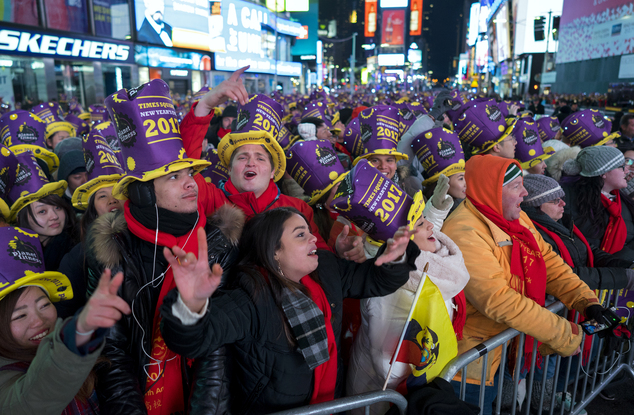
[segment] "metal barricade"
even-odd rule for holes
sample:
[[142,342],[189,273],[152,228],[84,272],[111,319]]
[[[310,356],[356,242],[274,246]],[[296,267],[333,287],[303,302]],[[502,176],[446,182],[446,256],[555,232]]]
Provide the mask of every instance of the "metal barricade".
[[[583,360],[580,353],[576,359],[552,355],[548,359],[544,358],[541,387],[538,391],[533,390],[536,366],[537,342],[534,342],[530,369],[526,377],[526,393],[520,403],[521,413],[539,415],[543,413],[577,415],[583,413],[586,406],[616,377],[623,372],[634,379],[632,340],[628,343],[622,343],[619,350],[606,355],[602,354],[604,340],[584,335],[581,345],[582,352],[586,341],[593,341],[585,367],[582,366]],[[525,334],[513,329],[508,329],[451,360],[439,375],[450,383],[461,370],[459,399],[465,400],[467,381],[466,366],[482,357],[482,371],[479,388],[478,402],[482,415],[485,399],[485,385],[489,353],[500,347],[502,348],[501,362],[498,371],[497,396],[493,410],[493,414],[501,414],[502,399],[507,355],[509,342],[519,336],[519,344],[517,350],[523,350]],[[520,370],[515,370],[512,382],[512,394],[510,406],[504,413],[515,415],[518,406],[520,375]],[[605,294],[604,306],[618,306],[618,291],[610,291]],[[545,379],[548,373],[548,364],[555,360],[555,368],[552,387],[547,390]],[[552,312],[558,313],[566,309],[564,304],[558,301],[546,307]],[[517,353],[515,367],[520,368],[522,353]],[[533,399],[533,393],[539,393],[539,399]],[[578,361],[573,368],[573,359]],[[557,388],[559,382],[563,387]]]
[[393,390],[372,392],[336,399],[331,401],[288,410],[275,413],[274,415],[328,415],[359,408],[365,407],[365,413],[369,414],[370,405],[381,402],[387,402],[392,403],[397,406],[401,415],[404,415],[407,408],[407,400],[399,393]]

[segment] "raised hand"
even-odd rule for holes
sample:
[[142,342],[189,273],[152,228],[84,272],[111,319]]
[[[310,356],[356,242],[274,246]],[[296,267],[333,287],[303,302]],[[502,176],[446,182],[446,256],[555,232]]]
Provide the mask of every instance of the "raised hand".
[[215,291],[220,284],[223,270],[219,264],[214,264],[211,270],[207,258],[207,252],[208,248],[207,244],[206,233],[202,227],[197,230],[198,248],[198,257],[193,253],[187,253],[182,249],[175,245],[171,250],[166,247],[164,249],[164,255],[171,267],[173,272],[175,282],[180,294],[181,298],[187,307],[194,313],[199,313],[203,308],[207,300]]
[[359,263],[363,263],[366,259],[364,250],[362,237],[357,235],[349,235],[349,226],[345,225],[342,232],[338,236],[336,240],[335,247],[338,254],[345,259]]
[[394,261],[402,257],[405,252],[411,237],[420,231],[418,227],[413,230],[409,230],[407,226],[402,226],[395,232],[394,236],[387,241],[387,247],[383,254],[376,259],[375,265],[379,266],[389,262]]
[[117,290],[121,285],[124,277],[122,272],[118,273],[111,279],[111,271],[107,268],[102,274],[96,289],[80,313],[77,319],[76,328],[77,333],[76,340],[77,347],[84,344],[91,338],[87,334],[99,328],[107,328],[111,327],[121,318],[123,314],[129,314],[131,310],[128,304],[121,298],[117,294]]
[[209,114],[213,108],[225,102],[230,99],[238,102],[243,105],[248,101],[248,94],[244,86],[241,76],[250,66],[246,66],[239,69],[232,74],[230,78],[224,81],[216,87],[209,91],[198,103],[193,113],[198,117],[205,116]]

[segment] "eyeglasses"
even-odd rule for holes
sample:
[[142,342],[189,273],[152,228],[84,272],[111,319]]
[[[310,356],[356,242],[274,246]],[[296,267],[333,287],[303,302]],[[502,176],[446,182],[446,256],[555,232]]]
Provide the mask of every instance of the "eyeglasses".
[[626,169],[628,166],[624,164],[625,165],[618,166],[617,168],[622,170],[624,173],[626,170]]
[[634,165],[634,159],[629,158],[625,158],[625,165],[629,167],[633,165]]
[[550,203],[555,205],[559,205],[564,202],[564,200],[560,198],[557,199],[555,199],[547,202],[545,203]]

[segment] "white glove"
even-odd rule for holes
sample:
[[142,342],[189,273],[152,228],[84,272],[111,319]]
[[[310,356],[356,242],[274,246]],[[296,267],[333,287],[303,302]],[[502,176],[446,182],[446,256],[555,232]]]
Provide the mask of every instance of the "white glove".
[[441,174],[438,180],[432,196],[430,200],[433,206],[437,209],[443,211],[449,209],[453,204],[453,198],[447,194],[450,186],[449,183],[449,178],[443,174]]

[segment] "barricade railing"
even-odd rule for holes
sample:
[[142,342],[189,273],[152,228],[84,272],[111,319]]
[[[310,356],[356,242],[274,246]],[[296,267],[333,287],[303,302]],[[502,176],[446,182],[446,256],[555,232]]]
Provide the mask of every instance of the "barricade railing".
[[372,392],[336,399],[332,401],[292,409],[275,413],[274,415],[328,415],[359,408],[365,408],[365,413],[369,414],[370,405],[382,402],[388,402],[396,405],[399,410],[401,415],[404,415],[407,408],[407,400],[399,393],[393,390],[387,390],[383,391]]
[[[504,409],[504,413],[516,414],[518,406],[523,414],[582,414],[585,408],[607,385],[624,372],[634,379],[632,363],[634,355],[630,342],[622,342],[618,350],[606,355],[601,353],[605,340],[584,335],[580,348],[583,352],[586,341],[593,341],[584,366],[581,352],[575,357],[562,358],[558,355],[544,357],[539,375],[541,379],[541,386],[537,392],[533,390],[536,371],[537,341],[534,342],[530,368],[525,379],[525,393],[521,393],[520,382],[521,370],[515,370],[512,380],[507,379],[507,391],[512,389],[512,394],[503,393],[507,353],[510,342],[519,337],[519,342],[516,350],[524,350],[525,334],[513,329],[507,329],[455,358],[446,365],[440,375],[444,379],[451,382],[461,370],[459,399],[465,400],[467,385],[467,366],[481,358],[482,372],[480,376],[480,384],[471,386],[479,389],[478,401],[473,403],[478,404],[484,414],[485,395],[497,392],[493,413],[498,414]],[[485,388],[489,354],[502,347],[501,360],[497,375],[496,387]],[[618,306],[618,290],[606,292],[603,306]],[[566,310],[564,304],[558,301],[546,307],[554,314]],[[517,353],[514,367],[519,369],[523,366],[521,361],[523,353]],[[549,366],[554,360],[555,366],[553,377],[549,376]],[[509,397],[508,402],[504,402],[503,395]],[[553,379],[551,383],[543,379]],[[578,314],[574,322],[578,322]],[[508,407],[502,409],[502,404]]]

